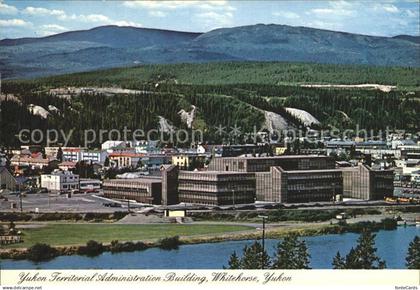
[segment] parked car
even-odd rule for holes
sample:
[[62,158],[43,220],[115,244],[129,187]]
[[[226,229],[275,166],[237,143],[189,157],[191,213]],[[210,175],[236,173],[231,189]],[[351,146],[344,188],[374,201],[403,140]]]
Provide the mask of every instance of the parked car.
[[47,193],[50,191],[46,188],[42,187],[43,188],[39,188],[37,192],[38,193]]
[[89,189],[84,192],[88,193],[96,193],[100,192],[96,189]]
[[102,204],[106,207],[122,207],[122,205],[118,203],[104,203]]

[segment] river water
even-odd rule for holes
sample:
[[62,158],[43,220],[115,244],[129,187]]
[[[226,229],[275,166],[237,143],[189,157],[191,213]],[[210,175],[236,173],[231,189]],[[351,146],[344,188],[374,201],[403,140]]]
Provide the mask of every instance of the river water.
[[[178,250],[169,251],[153,248],[143,251],[119,253],[114,254],[107,252],[93,258],[82,256],[61,256],[47,262],[35,263],[25,260],[20,261],[6,260],[1,261],[1,269],[220,269],[227,265],[228,258],[233,251],[241,254],[243,246],[252,244],[254,240],[246,240],[242,241],[231,241],[191,245],[181,245]],[[395,230],[377,232],[376,241],[377,252],[380,257],[385,260],[388,268],[405,269],[405,259],[409,243],[413,240],[416,235],[420,235],[420,226],[400,226]],[[355,246],[358,234],[350,233],[336,234],[308,237],[304,237],[311,255],[311,267],[317,269],[330,269],[332,260],[338,251],[343,255],[347,254],[351,247]],[[266,241],[266,250],[273,255],[278,240],[270,239]]]

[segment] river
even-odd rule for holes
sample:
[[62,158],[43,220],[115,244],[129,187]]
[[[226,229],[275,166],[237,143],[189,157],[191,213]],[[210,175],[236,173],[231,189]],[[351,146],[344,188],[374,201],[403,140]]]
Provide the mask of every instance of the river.
[[[114,254],[107,252],[93,258],[82,256],[61,256],[46,262],[36,263],[26,260],[17,261],[11,260],[2,260],[1,269],[220,269],[227,264],[228,258],[233,251],[241,253],[243,246],[252,244],[252,239],[242,241],[231,241],[180,246],[177,250],[168,251],[157,248],[151,248],[144,251],[119,253]],[[395,230],[377,232],[376,241],[377,252],[380,257],[385,260],[388,268],[405,269],[405,259],[409,243],[413,240],[416,235],[420,235],[420,226],[400,226]],[[340,234],[334,234],[318,236],[304,237],[311,255],[311,267],[317,269],[329,269],[333,258],[339,250],[342,255],[347,254],[351,247],[355,246],[359,234],[351,233]],[[270,254],[274,253],[277,240],[269,239],[266,242],[266,248]]]

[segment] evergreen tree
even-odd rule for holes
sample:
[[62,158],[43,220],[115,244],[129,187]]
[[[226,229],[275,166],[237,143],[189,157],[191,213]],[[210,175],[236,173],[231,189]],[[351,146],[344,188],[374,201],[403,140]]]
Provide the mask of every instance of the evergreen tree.
[[419,236],[417,236],[413,239],[414,240],[410,242],[406,258],[406,265],[408,269],[420,269],[420,240]]
[[228,264],[228,269],[241,269],[241,262],[237,255],[235,251],[234,251],[230,257]]
[[382,269],[386,267],[385,262],[379,258],[376,254],[377,249],[375,247],[375,239],[376,235],[371,233],[370,231],[363,231],[361,236],[358,240],[358,244],[355,249],[357,259],[358,263],[356,266],[361,269]]
[[108,167],[110,165],[110,161],[108,156],[107,156],[104,161],[104,167]]
[[336,256],[333,261],[333,268],[338,269],[382,269],[387,267],[385,261],[381,260],[376,254],[377,249],[375,247],[375,235],[368,231],[363,231],[358,239],[358,243],[356,247],[351,249],[343,260],[338,252]]
[[246,246],[244,248],[244,254],[240,264],[242,269],[265,269],[270,267],[270,258],[265,250],[263,251],[262,245],[258,242],[256,240],[250,247]]
[[333,260],[332,265],[333,265],[333,269],[345,269],[345,258],[343,257],[341,257],[339,250]]
[[41,154],[43,159],[46,159],[47,158],[46,154],[45,149],[43,146],[41,149]]
[[61,162],[63,161],[63,152],[61,147],[60,146],[57,152],[56,159]]
[[296,235],[291,235],[286,237],[285,237],[283,241],[278,243],[277,248],[277,252],[272,267],[275,269],[310,269],[309,265],[310,261],[309,260],[310,256],[308,250],[304,241],[300,241]]

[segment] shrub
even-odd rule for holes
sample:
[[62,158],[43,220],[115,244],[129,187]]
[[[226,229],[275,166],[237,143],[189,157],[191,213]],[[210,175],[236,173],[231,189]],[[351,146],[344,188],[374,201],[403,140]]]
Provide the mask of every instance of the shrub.
[[113,219],[119,220],[123,218],[127,215],[127,212],[117,211],[113,213]]
[[1,213],[0,214],[0,221],[4,222],[11,221],[28,221],[32,219],[32,216],[28,214],[24,213],[13,213],[3,212]]
[[82,216],[80,214],[76,213],[60,213],[57,212],[53,213],[46,213],[40,214],[34,218],[34,220],[41,221],[46,221],[65,220],[81,220],[82,218]]
[[135,242],[137,243],[129,242],[120,243],[116,240],[115,240],[111,242],[111,246],[110,248],[112,253],[124,252],[128,252],[139,251],[147,249],[147,245],[142,242]]
[[397,220],[390,218],[386,218],[382,220],[383,229],[386,230],[395,230],[397,227]]
[[53,249],[50,245],[41,243],[38,243],[29,248],[27,255],[27,258],[32,261],[38,262],[41,261],[51,260],[52,259],[58,255],[58,251],[54,248]]
[[92,257],[100,255],[104,250],[102,243],[99,243],[93,240],[91,240],[87,242],[86,246],[82,247],[79,248],[77,252],[78,254]]
[[83,219],[86,221],[102,221],[103,219],[107,219],[109,218],[109,214],[107,213],[86,213]]
[[159,245],[160,248],[166,250],[178,249],[180,244],[179,237],[180,236],[176,236],[172,237],[167,237],[160,240]]

